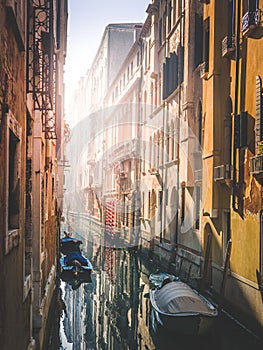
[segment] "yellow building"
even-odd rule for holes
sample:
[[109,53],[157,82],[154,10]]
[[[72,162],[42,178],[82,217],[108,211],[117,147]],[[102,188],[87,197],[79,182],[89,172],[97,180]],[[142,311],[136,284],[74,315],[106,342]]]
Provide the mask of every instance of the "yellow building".
[[202,205],[203,209],[202,226],[202,241],[204,251],[210,236],[212,242],[207,266],[205,266],[205,277],[215,293],[219,293],[223,274],[223,268],[227,242],[231,239],[232,245],[230,260],[230,272],[227,279],[225,291],[225,301],[227,306],[257,332],[262,332],[263,320],[262,295],[263,253],[262,179],[263,175],[262,151],[263,129],[263,108],[262,85],[263,65],[262,54],[263,44],[262,19],[263,1],[212,1],[204,1],[203,38],[203,61],[201,73],[203,80],[203,129],[202,146],[203,168],[207,168],[207,176],[203,178]]

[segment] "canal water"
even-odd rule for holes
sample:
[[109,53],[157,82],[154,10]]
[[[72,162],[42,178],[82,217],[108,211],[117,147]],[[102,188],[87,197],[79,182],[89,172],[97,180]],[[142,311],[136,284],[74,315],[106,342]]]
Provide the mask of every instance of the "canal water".
[[146,349],[185,350],[192,349],[235,350],[262,350],[262,344],[249,333],[224,314],[219,317],[212,332],[204,338],[193,338],[167,332],[157,325],[152,311],[149,296],[149,273],[154,272],[160,267],[144,253],[130,249],[116,249],[89,243],[84,245],[83,254],[91,260],[93,267],[90,283],[83,283],[74,291],[71,285],[60,280],[58,281],[53,304],[48,322],[48,334],[45,341],[44,350],[78,350],[95,349],[99,350]]

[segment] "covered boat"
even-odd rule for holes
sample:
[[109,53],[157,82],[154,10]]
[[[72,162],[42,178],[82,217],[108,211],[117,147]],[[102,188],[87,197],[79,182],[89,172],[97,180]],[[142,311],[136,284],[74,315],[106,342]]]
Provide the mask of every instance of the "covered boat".
[[150,298],[151,302],[157,322],[166,329],[177,332],[196,336],[206,334],[211,329],[214,320],[218,314],[217,309],[204,297],[185,283],[181,281],[175,281],[165,280],[162,286],[158,288],[150,290]]
[[61,279],[66,282],[74,282],[74,285],[78,285],[75,282],[91,282],[91,277],[92,265],[90,261],[86,257],[82,255],[80,248],[81,241],[73,237],[67,235],[60,240],[60,252],[65,255],[60,258],[61,275]]
[[60,251],[65,255],[66,255],[73,251],[80,251],[80,246],[82,243],[82,241],[76,238],[67,236],[62,238],[61,237],[60,244]]
[[66,257],[61,257],[60,259],[61,273],[61,279],[66,282],[69,282],[74,279],[80,280],[82,282],[91,282],[91,277],[92,265],[88,259],[87,260],[87,264],[84,265],[83,263],[77,264],[73,262],[67,263]]

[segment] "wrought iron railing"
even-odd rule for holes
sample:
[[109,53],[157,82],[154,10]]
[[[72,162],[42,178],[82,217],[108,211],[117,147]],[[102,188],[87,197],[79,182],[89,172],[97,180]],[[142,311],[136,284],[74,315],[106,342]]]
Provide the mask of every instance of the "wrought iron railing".
[[32,27],[30,31],[28,53],[28,92],[32,93],[34,101],[34,109],[41,111],[43,131],[46,139],[56,139],[56,117],[55,113],[56,107],[56,96],[55,92],[56,88],[56,56],[54,52],[53,21],[53,0],[33,0],[32,17]]
[[226,56],[235,51],[235,46],[236,48],[235,41],[235,36],[233,35],[227,35],[222,41],[222,56]]
[[256,11],[250,12],[245,13],[245,14],[242,19],[242,32],[244,33],[248,31],[251,27],[253,28],[259,24],[261,19],[261,10],[257,9]]

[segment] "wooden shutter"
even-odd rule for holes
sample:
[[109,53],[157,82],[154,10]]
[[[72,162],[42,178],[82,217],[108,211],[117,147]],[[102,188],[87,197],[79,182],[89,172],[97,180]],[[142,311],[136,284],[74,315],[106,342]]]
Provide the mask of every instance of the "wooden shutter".
[[178,82],[180,85],[183,81],[184,77],[184,47],[180,45],[178,47]]

